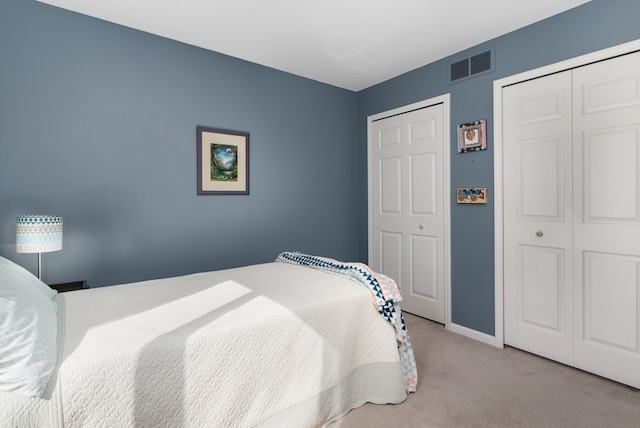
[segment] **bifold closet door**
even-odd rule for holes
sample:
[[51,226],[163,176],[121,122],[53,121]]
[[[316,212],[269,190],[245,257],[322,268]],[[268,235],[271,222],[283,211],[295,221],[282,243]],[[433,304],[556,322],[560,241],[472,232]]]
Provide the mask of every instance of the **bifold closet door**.
[[640,53],[633,53],[503,88],[504,289],[505,343],[609,378],[640,389]]
[[444,166],[444,105],[441,103],[374,121],[372,125],[371,172],[373,259],[369,261],[374,269],[395,279],[402,293],[401,310],[441,323],[445,323],[445,293]]

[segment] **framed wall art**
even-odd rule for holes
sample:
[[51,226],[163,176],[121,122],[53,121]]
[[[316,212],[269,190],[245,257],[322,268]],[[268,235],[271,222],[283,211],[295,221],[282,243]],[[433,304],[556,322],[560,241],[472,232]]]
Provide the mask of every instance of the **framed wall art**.
[[465,153],[482,150],[486,150],[487,146],[486,139],[486,120],[481,120],[470,123],[462,124],[458,126],[458,153]]
[[487,204],[487,188],[457,188],[456,193],[456,199],[457,203],[462,204]]
[[249,195],[249,133],[245,132],[198,126],[197,131],[197,195]]

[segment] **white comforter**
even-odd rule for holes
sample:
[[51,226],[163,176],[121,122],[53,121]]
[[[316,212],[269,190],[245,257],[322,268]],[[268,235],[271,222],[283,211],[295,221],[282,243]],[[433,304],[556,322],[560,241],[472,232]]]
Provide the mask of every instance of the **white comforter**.
[[406,395],[394,329],[378,313],[368,290],[355,282],[309,268],[281,263],[270,263],[242,268],[60,294],[58,298],[61,336],[58,369],[44,399],[32,399],[0,392],[0,426],[4,420],[12,426],[35,427],[161,427],[316,426],[332,421],[365,402],[396,403],[403,401]]

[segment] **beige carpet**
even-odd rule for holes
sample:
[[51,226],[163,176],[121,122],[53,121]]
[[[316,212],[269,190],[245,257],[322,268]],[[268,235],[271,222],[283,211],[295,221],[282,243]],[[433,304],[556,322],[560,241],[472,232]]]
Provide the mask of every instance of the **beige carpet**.
[[368,427],[610,427],[640,427],[640,391],[614,382],[510,347],[499,349],[445,330],[443,326],[409,314],[404,314],[416,357],[419,377],[418,390],[399,405],[378,405],[368,404],[353,410],[342,419],[331,424],[329,428]]

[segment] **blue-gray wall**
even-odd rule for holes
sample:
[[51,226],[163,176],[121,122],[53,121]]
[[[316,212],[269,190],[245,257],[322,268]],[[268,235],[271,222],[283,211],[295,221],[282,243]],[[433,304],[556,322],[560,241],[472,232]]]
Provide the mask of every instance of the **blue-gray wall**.
[[[595,0],[579,7],[474,47],[362,91],[358,95],[358,127],[361,170],[366,167],[366,122],[368,116],[447,93],[451,93],[451,196],[451,261],[452,271],[451,280],[452,322],[493,336],[495,331],[494,272],[493,136],[493,81],[508,76],[640,38],[640,0]],[[448,64],[491,48],[495,49],[495,68],[493,72],[448,85]],[[470,154],[457,154],[456,128],[458,124],[470,122],[480,119],[487,119],[488,150]],[[455,203],[455,187],[488,187],[489,203],[485,205],[459,205]],[[360,198],[360,216],[366,216],[366,198]],[[360,187],[366,188],[366,175],[360,175]],[[367,236],[366,224],[360,227],[360,235]],[[365,252],[367,243],[365,238],[361,243],[361,253]]]
[[[15,254],[15,219],[18,214],[50,213],[65,216],[64,250],[43,255],[46,282],[88,279],[91,287],[269,261],[282,250],[299,250],[341,259],[367,261],[367,228],[366,119],[370,115],[451,92],[451,187],[488,186],[490,203],[484,206],[456,205],[452,194],[452,322],[492,335],[494,331],[493,184],[493,80],[639,38],[640,0],[595,0],[580,7],[454,55],[368,89],[354,93],[28,0],[1,0],[0,5],[0,253],[35,272],[36,255]],[[251,194],[247,196],[196,196],[195,131],[197,124],[251,132]],[[494,72],[451,85],[446,84],[448,63],[494,47],[496,60]],[[487,118],[489,150],[477,154],[456,155],[455,129],[457,124]]]
[[[357,93],[348,91],[29,0],[1,0],[0,5],[0,254],[36,272],[37,255],[15,253],[15,221],[18,214],[54,214],[64,216],[64,245],[62,251],[43,254],[44,280],[50,283],[87,279],[91,287],[269,261],[273,261],[280,251],[297,250],[344,259],[358,259],[358,225],[362,221],[354,195],[360,190],[357,178]],[[197,124],[250,132],[250,196],[196,196],[196,128]]]

